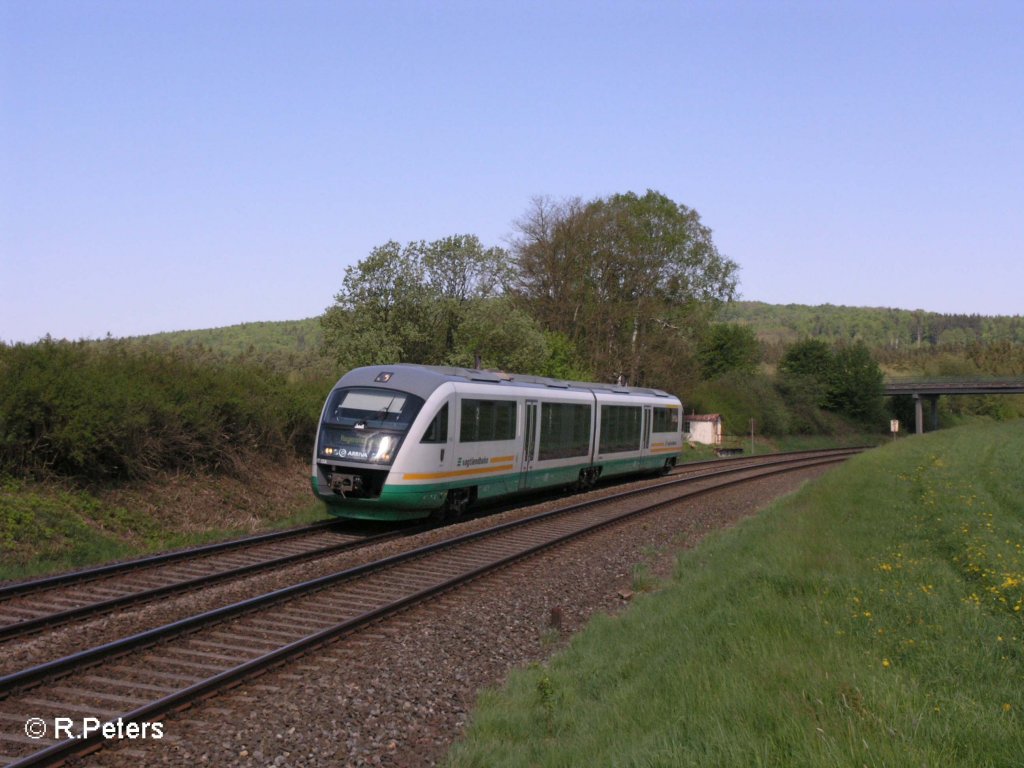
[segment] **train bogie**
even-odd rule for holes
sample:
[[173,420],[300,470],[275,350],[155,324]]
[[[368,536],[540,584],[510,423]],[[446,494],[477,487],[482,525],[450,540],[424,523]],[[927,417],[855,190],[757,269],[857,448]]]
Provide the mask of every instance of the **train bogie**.
[[682,446],[682,408],[677,398],[656,390],[577,383],[464,369],[398,365],[359,368],[341,378],[325,404],[314,451],[312,483],[314,493],[328,504],[333,515],[379,519],[407,519],[430,516],[457,515],[478,500],[495,499],[530,490],[569,485],[590,486],[600,477],[666,469],[675,463]]

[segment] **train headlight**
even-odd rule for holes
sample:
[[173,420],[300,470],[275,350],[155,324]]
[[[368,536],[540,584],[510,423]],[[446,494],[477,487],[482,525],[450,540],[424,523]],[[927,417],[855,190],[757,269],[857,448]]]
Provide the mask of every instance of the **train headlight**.
[[386,461],[390,460],[390,452],[393,441],[392,437],[388,436],[384,436],[380,438],[371,458],[376,461]]
[[334,447],[328,446],[323,449],[323,454],[329,456],[333,455],[335,451]]

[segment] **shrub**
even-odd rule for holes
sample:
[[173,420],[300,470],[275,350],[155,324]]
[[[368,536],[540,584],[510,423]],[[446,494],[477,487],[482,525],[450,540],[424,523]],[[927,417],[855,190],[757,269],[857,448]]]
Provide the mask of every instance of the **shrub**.
[[205,359],[186,350],[131,348],[120,342],[67,342],[48,339],[33,345],[0,346],[0,377],[5,383],[0,395],[0,471],[18,476],[52,474],[90,481],[147,477],[158,471],[200,467],[239,473],[253,454],[278,456],[287,451],[305,452],[312,441],[317,415],[328,385],[321,382],[289,382],[287,377],[246,363]]
[[764,375],[750,375],[734,372],[700,384],[695,389],[687,407],[706,413],[718,413],[722,415],[726,430],[731,433],[742,434],[749,430],[749,422],[752,417],[755,421],[755,429],[759,434],[778,435],[790,433],[790,417],[785,404],[770,380]]

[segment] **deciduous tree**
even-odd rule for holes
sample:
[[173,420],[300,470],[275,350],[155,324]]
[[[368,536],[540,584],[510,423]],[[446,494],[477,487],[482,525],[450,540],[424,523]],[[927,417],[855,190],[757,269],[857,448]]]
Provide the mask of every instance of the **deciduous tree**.
[[344,368],[399,361],[426,364],[443,364],[472,355],[474,351],[460,347],[460,329],[474,306],[502,293],[507,282],[508,256],[501,248],[486,248],[473,235],[455,235],[431,242],[419,241],[402,246],[394,240],[374,249],[367,258],[346,269],[342,287],[321,319],[325,338],[325,348]]
[[879,423],[883,417],[882,386],[884,376],[878,364],[872,357],[870,352],[862,342],[851,345],[844,345],[836,350],[827,393],[828,408],[866,424]]
[[820,407],[866,423],[876,422],[882,419],[882,389],[883,373],[864,343],[844,345],[834,349],[821,340],[807,339],[790,346],[780,362],[779,369],[787,389],[805,398],[813,398]]
[[403,247],[394,240],[373,249],[368,257],[354,266],[346,267],[342,288],[335,297],[335,302],[321,318],[325,347],[343,366],[352,367],[404,360],[426,362],[431,355],[432,340],[429,325],[423,322],[429,303],[419,251],[415,243]]
[[535,200],[531,209],[516,224],[518,234],[513,250],[517,269],[515,291],[519,299],[546,329],[563,333],[576,344],[588,366],[604,379],[622,374],[633,384],[643,384],[665,355],[684,367],[701,330],[716,306],[735,295],[737,265],[719,253],[708,229],[695,211],[651,190],[644,194],[626,193],[584,203],[577,198],[558,203],[543,199]]
[[717,323],[710,326],[699,346],[698,355],[703,379],[710,379],[732,371],[741,374],[751,374],[755,371],[760,360],[760,347],[754,330],[750,326],[724,323]]

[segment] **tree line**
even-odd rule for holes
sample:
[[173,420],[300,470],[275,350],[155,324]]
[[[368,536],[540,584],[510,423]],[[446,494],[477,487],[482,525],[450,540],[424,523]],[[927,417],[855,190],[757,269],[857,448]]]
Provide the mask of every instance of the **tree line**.
[[719,252],[696,211],[654,191],[614,195],[585,202],[577,198],[561,201],[538,198],[515,224],[516,234],[509,249],[485,246],[474,235],[457,235],[430,242],[386,243],[346,271],[340,292],[322,317],[326,348],[342,368],[400,360],[424,364],[473,365],[478,358],[489,367],[574,379],[625,380],[634,385],[653,384],[678,389],[694,378],[684,361],[693,361],[697,346],[719,306],[735,297],[738,266]]
[[750,326],[717,321],[722,309],[736,296],[738,265],[719,251],[696,211],[650,189],[645,194],[627,193],[588,201],[536,199],[516,224],[510,248],[486,247],[474,235],[457,235],[430,242],[386,243],[346,270],[340,292],[322,317],[326,351],[344,368],[400,361],[436,365],[482,366],[567,379],[626,382],[638,386],[656,386],[679,394],[696,409],[723,411],[737,424],[756,417],[765,431],[776,433],[836,431],[840,417],[873,427],[883,422],[880,367],[863,344],[844,344],[834,349],[823,342],[799,342],[786,352],[789,363],[774,377],[760,371],[765,349]]
[[69,342],[46,339],[34,345],[0,346],[0,476],[66,477],[89,484],[148,479],[162,472],[204,470],[242,476],[253,458],[274,459],[290,453],[307,454],[311,449],[317,417],[329,382],[312,379],[295,380],[252,363],[197,354],[195,350],[148,347],[119,340]]
[[760,337],[767,342],[785,345],[803,338],[818,338],[831,342],[863,342],[871,349],[885,352],[894,357],[917,350],[931,351],[954,350],[972,345],[1012,344],[1024,346],[1024,316],[983,316],[975,314],[947,314],[917,310],[839,306],[775,305],[752,301],[737,301],[724,308],[720,316],[722,320],[750,325],[756,328]]

